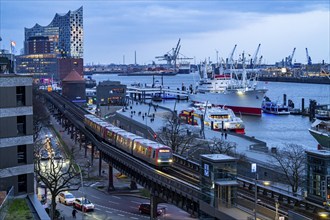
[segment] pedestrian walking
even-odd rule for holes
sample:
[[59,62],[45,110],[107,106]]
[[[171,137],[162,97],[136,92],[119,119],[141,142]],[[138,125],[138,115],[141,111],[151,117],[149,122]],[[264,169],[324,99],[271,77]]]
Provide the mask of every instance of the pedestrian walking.
[[72,212],[72,216],[75,220],[76,216],[77,210],[75,209],[73,209]]
[[227,132],[225,132],[225,139],[227,139]]

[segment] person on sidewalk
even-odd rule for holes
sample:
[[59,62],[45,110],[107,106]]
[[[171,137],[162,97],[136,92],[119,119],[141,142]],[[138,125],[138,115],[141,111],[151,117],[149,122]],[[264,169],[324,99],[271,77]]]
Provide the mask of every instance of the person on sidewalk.
[[75,220],[76,219],[76,215],[77,211],[78,210],[74,209],[72,211],[72,216]]

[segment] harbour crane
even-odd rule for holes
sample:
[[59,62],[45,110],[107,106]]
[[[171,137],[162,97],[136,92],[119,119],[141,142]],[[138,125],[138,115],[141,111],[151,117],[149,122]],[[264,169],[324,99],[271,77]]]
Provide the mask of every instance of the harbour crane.
[[308,65],[312,65],[312,61],[310,56],[309,55],[308,50],[309,49],[305,48],[306,50],[307,64]]
[[231,70],[234,64],[233,56],[237,46],[237,45],[236,43],[230,55],[228,62],[229,67]]
[[287,58],[287,62],[288,66],[292,67],[292,63],[296,48],[294,48],[292,54],[292,55]]
[[260,56],[258,63],[258,67],[260,67],[262,62],[263,56]]
[[171,50],[162,56],[158,56],[154,57],[157,58],[159,60],[163,60],[167,61],[167,65],[169,66],[173,65],[176,70],[176,61],[181,47],[180,42],[181,39],[179,38],[178,42],[175,48],[171,48],[173,49]]
[[251,60],[251,67],[254,68],[256,67],[257,63],[257,58],[258,54],[261,44],[259,44],[252,59]]

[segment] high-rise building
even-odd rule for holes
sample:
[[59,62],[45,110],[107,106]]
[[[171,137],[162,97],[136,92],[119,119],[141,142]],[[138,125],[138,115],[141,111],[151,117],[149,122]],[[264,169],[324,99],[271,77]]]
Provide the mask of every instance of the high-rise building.
[[49,37],[41,36],[35,36],[37,37],[32,37],[28,38],[25,42],[25,48],[26,54],[43,54],[54,53],[54,45],[53,41],[50,40]]
[[33,119],[32,96],[32,77],[27,75],[19,75],[11,73],[6,74],[0,74],[0,191],[5,191],[12,187],[13,187],[15,195],[30,193],[34,193],[34,188],[33,139]]
[[42,26],[38,24],[31,28],[25,28],[25,51],[24,49],[26,55],[31,53],[28,48],[29,42],[35,37],[48,37],[50,43],[51,41],[54,48],[54,52],[61,55],[61,56],[75,58],[83,58],[83,7],[81,7],[75,11],[70,11],[64,15],[56,14],[51,23],[46,26]]
[[[55,16],[49,25],[43,26],[36,24],[31,28],[25,28],[24,54],[16,57],[17,69],[17,73],[29,73],[33,74],[35,78],[47,79],[53,79],[57,80],[62,79],[73,69],[66,70],[68,71],[64,73],[59,70],[67,69],[68,63],[77,63],[77,59],[82,67],[83,65],[83,7],[81,7],[75,11],[70,11],[63,15],[57,14]],[[66,62],[59,62],[59,59],[62,59],[65,58]],[[64,63],[67,67],[60,67]],[[80,68],[75,67],[78,72]]]

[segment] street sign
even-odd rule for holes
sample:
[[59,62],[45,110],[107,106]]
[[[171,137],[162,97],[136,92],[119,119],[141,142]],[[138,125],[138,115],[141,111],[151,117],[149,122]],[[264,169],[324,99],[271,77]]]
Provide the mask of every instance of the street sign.
[[205,163],[204,166],[204,176],[207,176],[208,178],[209,174],[209,165]]
[[257,164],[256,163],[252,163],[251,166],[251,171],[252,173],[256,173],[257,169]]

